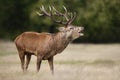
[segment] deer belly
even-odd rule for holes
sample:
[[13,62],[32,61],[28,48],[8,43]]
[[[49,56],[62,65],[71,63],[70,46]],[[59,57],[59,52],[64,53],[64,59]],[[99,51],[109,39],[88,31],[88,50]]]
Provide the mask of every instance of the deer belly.
[[53,55],[57,55],[53,52],[49,52],[51,53],[47,53],[43,58],[43,60],[48,60],[49,58],[55,56]]
[[24,50],[30,54],[32,54],[37,55],[37,51],[35,50],[25,49],[27,50]]

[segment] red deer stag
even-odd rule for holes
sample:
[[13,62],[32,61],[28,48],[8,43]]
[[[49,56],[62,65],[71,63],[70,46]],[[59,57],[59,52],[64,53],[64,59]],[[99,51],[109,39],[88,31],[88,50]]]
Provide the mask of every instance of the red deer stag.
[[[37,56],[37,72],[39,71],[42,60],[48,60],[49,65],[53,75],[54,72],[53,59],[55,55],[62,52],[67,46],[70,42],[77,38],[81,36],[83,36],[83,34],[82,32],[84,28],[83,27],[79,27],[71,25],[71,24],[75,18],[76,17],[76,13],[68,13],[67,9],[64,7],[63,6],[65,13],[62,13],[57,10],[52,6],[51,8],[51,6],[49,7],[50,13],[45,10],[44,6],[43,6],[40,8],[41,12],[42,13],[38,12],[36,13],[40,16],[46,16],[50,17],[53,21],[58,23],[66,25],[63,27],[59,27],[59,32],[55,33],[51,34],[53,33],[41,32],[43,33],[33,32],[25,32],[20,35],[16,38],[14,42],[15,42],[19,55],[21,62],[21,67],[23,71],[26,71],[28,67],[31,57],[31,55],[33,55]],[[64,20],[54,20],[56,19],[52,16],[60,16],[66,19],[63,21]],[[25,62],[25,55],[26,57],[26,65]],[[66,23],[65,21],[66,20]]]

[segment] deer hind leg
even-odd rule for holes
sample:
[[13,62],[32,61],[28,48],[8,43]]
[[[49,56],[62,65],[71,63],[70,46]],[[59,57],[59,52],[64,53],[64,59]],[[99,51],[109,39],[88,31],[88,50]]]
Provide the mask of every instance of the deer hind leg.
[[21,62],[21,67],[24,72],[24,69],[25,57],[24,51],[19,51],[19,55]]
[[50,57],[48,60],[48,61],[52,74],[54,74],[54,68],[53,61],[53,57]]
[[25,71],[27,71],[29,63],[30,63],[31,58],[31,54],[26,54],[26,62]]

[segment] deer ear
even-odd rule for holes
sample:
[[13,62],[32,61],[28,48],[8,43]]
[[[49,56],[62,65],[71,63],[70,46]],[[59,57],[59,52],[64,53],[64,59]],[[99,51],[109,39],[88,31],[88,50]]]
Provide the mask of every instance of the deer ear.
[[65,27],[59,27],[58,30],[60,31],[64,31],[65,29]]

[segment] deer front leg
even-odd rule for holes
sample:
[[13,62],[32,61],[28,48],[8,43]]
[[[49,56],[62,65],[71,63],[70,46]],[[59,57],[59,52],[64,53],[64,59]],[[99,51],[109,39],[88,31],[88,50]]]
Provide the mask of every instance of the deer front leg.
[[52,74],[54,74],[54,70],[53,59],[54,57],[53,56],[49,58],[48,61]]
[[39,56],[37,56],[37,72],[39,72],[42,60],[43,59]]

